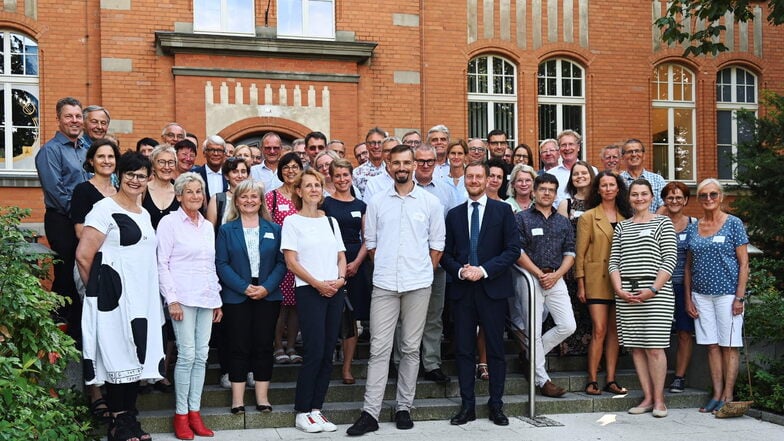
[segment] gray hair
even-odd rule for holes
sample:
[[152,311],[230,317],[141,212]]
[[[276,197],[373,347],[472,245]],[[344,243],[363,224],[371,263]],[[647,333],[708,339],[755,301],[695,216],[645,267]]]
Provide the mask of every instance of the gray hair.
[[171,153],[176,163],[177,159],[177,155],[176,151],[173,147],[168,144],[158,144],[153,150],[150,155],[150,159],[154,166],[157,159],[160,154],[165,153]]
[[331,150],[323,150],[318,153],[314,159],[314,163],[313,166],[315,167],[321,157],[328,156],[330,157],[334,160],[332,161],[340,159],[339,155],[335,152]]
[[607,151],[615,149],[616,150],[621,151],[621,146],[616,144],[611,144],[605,146],[601,148],[600,153],[600,158],[604,158]]
[[176,196],[182,196],[184,190],[187,185],[193,182],[198,182],[200,186],[203,193],[205,189],[205,183],[202,177],[198,173],[192,172],[187,172],[182,174],[175,180],[174,185],[174,191]]
[[263,142],[267,139],[271,138],[275,138],[279,140],[280,141],[281,139],[279,135],[275,132],[273,131],[271,131],[264,134],[261,139],[261,143],[263,144]]
[[713,178],[707,178],[699,183],[696,190],[697,194],[705,187],[709,185],[715,185],[718,189],[721,196],[724,196],[724,188],[722,184],[717,179]]
[[388,136],[382,140],[382,145],[389,143],[387,142],[396,142],[396,145],[402,144],[402,142],[399,137],[393,136]]
[[432,153],[435,155],[437,154],[435,147],[431,145],[426,143],[422,143],[414,149],[414,153],[418,152],[429,153],[427,152]]
[[580,134],[575,131],[570,129],[567,129],[560,132],[557,136],[560,145],[560,140],[562,137],[571,135],[572,136],[576,139],[577,144],[582,144],[582,138]]
[[429,129],[427,135],[427,139],[429,143],[430,137],[430,135],[435,132],[442,132],[446,134],[448,139],[450,137],[450,133],[448,127],[442,124],[441,124],[434,126]]
[[522,172],[527,173],[531,175],[532,179],[536,179],[537,175],[533,167],[526,164],[521,163],[514,166],[509,176],[510,183],[507,187],[507,196],[514,198],[516,197],[516,191],[513,183],[516,179],[517,175]]
[[211,144],[217,145],[221,146],[225,148],[225,144],[226,144],[223,138],[217,135],[212,135],[207,137],[203,143],[203,150],[206,150],[207,146]]
[[187,132],[183,126],[178,123],[174,122],[169,122],[171,123],[166,124],[162,130],[161,135],[163,137],[166,133],[168,128],[175,126],[179,127],[183,130],[183,134],[187,136]]
[[86,121],[88,114],[94,112],[99,111],[103,111],[105,114],[109,123],[111,120],[111,118],[109,113],[107,109],[101,106],[97,105],[92,105],[85,107],[83,110],[83,117]]
[[560,147],[558,141],[555,139],[549,138],[542,141],[539,146],[539,153],[544,147],[544,146],[551,143],[555,145],[557,151]]

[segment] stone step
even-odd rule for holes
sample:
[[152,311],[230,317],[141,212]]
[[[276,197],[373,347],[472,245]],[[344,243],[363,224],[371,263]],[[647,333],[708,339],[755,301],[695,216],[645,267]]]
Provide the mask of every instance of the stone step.
[[[535,397],[537,415],[569,413],[604,412],[623,412],[639,403],[643,394],[638,390],[632,390],[628,395],[620,397],[604,393],[600,396],[591,396],[581,392],[570,392],[561,398]],[[259,428],[293,427],[296,414],[291,404],[275,405],[273,412],[266,414],[258,413],[253,406],[247,406],[247,412],[243,415],[232,415],[227,406],[219,407],[203,406],[201,412],[206,424],[214,430],[223,430]],[[414,421],[435,420],[444,420],[444,425],[460,408],[460,398],[456,396],[444,397],[419,398],[419,389],[414,407],[411,412]],[[337,424],[349,424],[356,420],[361,410],[362,401],[346,401],[330,402],[324,406],[324,412],[330,420]],[[139,418],[144,429],[152,433],[172,432],[172,422],[173,410],[169,409],[147,410],[141,412]],[[668,408],[696,408],[703,404],[708,397],[708,392],[688,388],[684,393],[676,394],[665,392]],[[528,416],[528,398],[527,394],[509,394],[504,396],[504,410],[508,416]],[[395,409],[393,400],[385,400],[380,417],[380,421],[392,421]],[[486,395],[477,394],[477,418],[487,418]]]

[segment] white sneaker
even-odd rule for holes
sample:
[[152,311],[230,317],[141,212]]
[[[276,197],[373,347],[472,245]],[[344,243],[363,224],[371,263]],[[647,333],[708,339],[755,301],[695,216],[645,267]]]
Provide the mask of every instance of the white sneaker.
[[333,423],[328,420],[319,410],[310,412],[311,417],[320,425],[323,431],[328,432],[333,432],[337,430],[337,426]]
[[221,375],[219,382],[220,386],[225,389],[231,389],[231,382],[230,384],[228,373],[224,373],[226,374]]
[[317,433],[323,431],[322,425],[309,413],[297,413],[295,421],[295,427],[307,433]]
[[255,386],[255,382],[254,377],[252,372],[249,372],[247,375],[246,387],[250,388],[254,388]]

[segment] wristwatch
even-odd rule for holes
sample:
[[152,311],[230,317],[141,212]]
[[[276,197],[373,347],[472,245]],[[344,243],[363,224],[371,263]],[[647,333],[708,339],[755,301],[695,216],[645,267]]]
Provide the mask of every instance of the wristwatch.
[[653,285],[649,287],[649,289],[654,295],[658,294],[658,291]]
[[742,304],[743,303],[744,303],[746,299],[744,298],[746,297],[735,297],[735,301],[736,301]]

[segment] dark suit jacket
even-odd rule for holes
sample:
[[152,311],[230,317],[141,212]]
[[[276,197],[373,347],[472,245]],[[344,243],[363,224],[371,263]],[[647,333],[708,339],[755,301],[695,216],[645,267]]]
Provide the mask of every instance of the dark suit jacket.
[[[204,179],[205,185],[205,207],[210,198],[211,198],[210,193],[209,183],[207,177],[206,169],[207,165],[206,164],[201,166],[197,166],[192,169],[193,172],[197,173]],[[229,187],[228,182],[226,178],[222,176],[223,187],[221,191],[224,192],[228,191]]]
[[441,265],[452,278],[452,288],[449,292],[450,298],[456,300],[461,298],[465,292],[473,288],[472,284],[478,283],[489,298],[496,299],[513,297],[511,266],[520,257],[521,243],[511,206],[503,202],[488,199],[481,223],[478,252],[479,264],[487,271],[488,277],[475,282],[460,280],[457,273],[469,260],[470,247],[468,213],[470,200],[454,208],[448,212],[446,220],[446,244],[441,260]]
[[[222,225],[219,229],[216,244],[216,267],[222,289],[221,295],[224,303],[236,304],[246,300],[245,290],[251,282],[251,269],[241,220],[237,219]],[[269,293],[264,300],[273,301],[283,300],[279,286],[286,272],[285,260],[280,250],[281,238],[281,226],[260,218],[259,241],[259,251],[261,259],[259,271],[259,285],[264,286]]]

